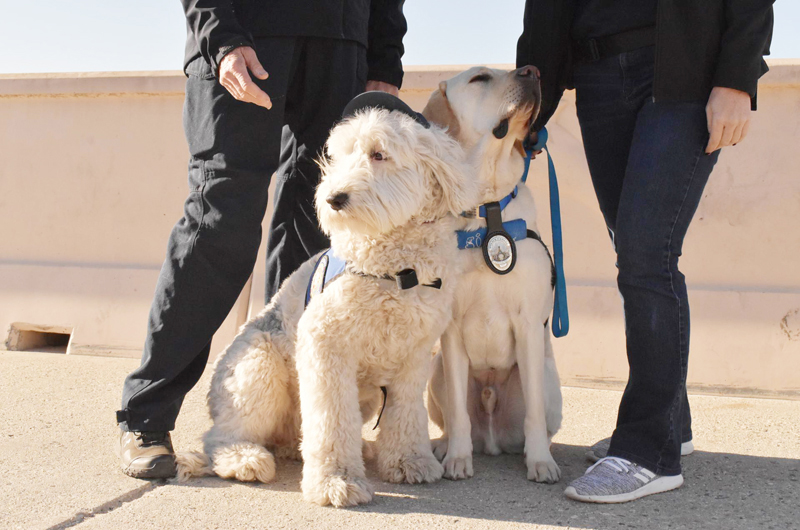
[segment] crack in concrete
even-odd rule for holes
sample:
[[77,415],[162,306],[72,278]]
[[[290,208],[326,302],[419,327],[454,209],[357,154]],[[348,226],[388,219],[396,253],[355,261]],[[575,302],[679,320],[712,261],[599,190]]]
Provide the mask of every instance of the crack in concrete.
[[91,509],[78,512],[72,517],[62,522],[45,529],[48,530],[64,530],[78,525],[89,519],[93,518],[97,516],[109,513],[117,509],[126,504],[137,500],[149,492],[154,490],[158,487],[166,484],[166,480],[160,480],[151,482],[133,490],[127,492],[113,499]]

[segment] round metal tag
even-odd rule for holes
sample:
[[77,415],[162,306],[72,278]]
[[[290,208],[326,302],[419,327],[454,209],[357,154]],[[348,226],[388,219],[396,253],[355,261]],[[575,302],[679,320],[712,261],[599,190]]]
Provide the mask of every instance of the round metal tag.
[[325,254],[320,260],[313,275],[310,291],[311,297],[312,297],[322,292],[324,287],[326,273],[329,261],[329,257]]
[[497,232],[487,235],[483,245],[483,252],[486,265],[494,272],[498,274],[507,274],[514,268],[516,260],[516,250],[514,241],[506,232]]

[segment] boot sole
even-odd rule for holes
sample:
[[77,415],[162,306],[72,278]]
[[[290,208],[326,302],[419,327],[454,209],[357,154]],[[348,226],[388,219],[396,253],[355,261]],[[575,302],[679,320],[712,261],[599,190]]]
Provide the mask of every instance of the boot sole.
[[150,467],[146,467],[122,466],[123,472],[130,477],[142,479],[162,479],[175,477],[177,473],[177,468],[174,459],[171,461],[165,459],[161,459],[153,463]]

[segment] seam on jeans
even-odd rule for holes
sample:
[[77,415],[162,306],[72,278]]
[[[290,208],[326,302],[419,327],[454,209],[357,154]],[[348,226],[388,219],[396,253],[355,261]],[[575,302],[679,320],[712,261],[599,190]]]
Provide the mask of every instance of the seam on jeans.
[[[672,252],[671,246],[675,227],[686,202],[693,181],[695,177],[701,154],[697,154],[695,160],[691,174],[687,184],[684,196],[674,218],[668,239],[667,254],[667,268],[670,278],[670,286],[673,294],[678,304],[679,347],[680,363],[681,373],[680,380],[681,386],[685,385],[685,370],[683,358],[683,339],[682,318],[681,320],[682,310],[681,301],[674,288],[674,277],[670,267]],[[670,409],[669,433],[659,453],[658,467],[661,467],[664,451],[673,434],[674,416],[676,404],[683,394],[678,393]],[[688,351],[688,344],[685,345]]]

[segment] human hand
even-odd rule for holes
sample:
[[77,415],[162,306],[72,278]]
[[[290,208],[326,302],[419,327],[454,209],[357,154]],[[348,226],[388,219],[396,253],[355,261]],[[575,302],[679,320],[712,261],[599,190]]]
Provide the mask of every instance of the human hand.
[[368,80],[366,86],[366,91],[380,91],[388,93],[394,96],[399,96],[399,88],[391,84],[382,81]]
[[750,120],[751,102],[750,96],[746,92],[724,87],[714,87],[710,95],[706,108],[708,127],[710,137],[705,152],[709,154],[723,147],[735,145],[744,139],[748,132]]
[[[538,142],[538,131],[532,130],[532,128],[529,132],[527,137],[523,140],[522,145],[523,151],[525,151],[522,156],[527,156],[528,151],[529,147],[535,146]],[[531,152],[531,159],[535,159],[539,155],[542,153],[543,149],[529,151]]]
[[253,82],[248,70],[259,79],[268,79],[268,74],[259,61],[253,47],[243,46],[233,50],[222,59],[219,69],[219,81],[236,100],[252,103],[268,109],[272,107],[271,100],[267,94]]

